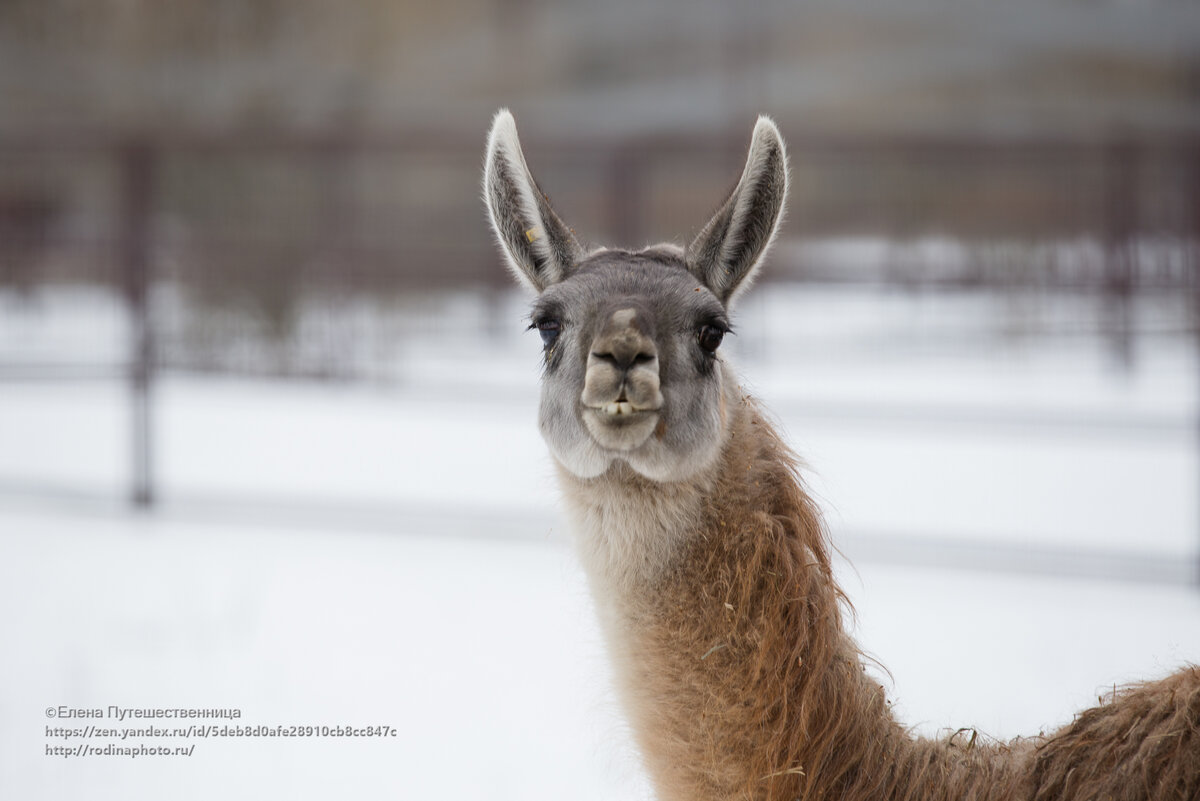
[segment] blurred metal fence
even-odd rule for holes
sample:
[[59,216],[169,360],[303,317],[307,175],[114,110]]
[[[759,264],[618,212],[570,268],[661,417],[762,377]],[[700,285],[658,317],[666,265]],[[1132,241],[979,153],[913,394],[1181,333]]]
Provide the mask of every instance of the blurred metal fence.
[[[155,371],[164,368],[281,375],[357,378],[351,343],[337,341],[337,322],[356,301],[395,302],[430,288],[507,286],[478,198],[482,137],[428,132],[390,135],[201,135],[63,136],[0,140],[0,292],[20,300],[54,284],[99,287],[123,299],[129,322],[125,356],[101,363],[68,354],[48,361],[10,349],[0,354],[0,377],[104,376],[129,381],[134,419],[134,502],[152,502],[150,399]],[[1185,297],[1188,311],[1175,325],[1185,337],[1200,329],[1200,137],[1013,140],[963,138],[857,139],[791,136],[793,197],[769,281],[876,282],[919,289],[978,288],[1000,291],[1064,291],[1095,298],[1113,352],[1128,360],[1139,323],[1130,310],[1137,296]],[[738,175],[746,144],[741,132],[721,137],[666,135],[626,140],[526,141],[534,172],[567,221],[580,225],[584,239],[635,246],[696,231]],[[818,244],[859,239],[890,243],[880,260],[832,259]],[[328,311],[327,346],[300,355],[299,330],[315,308]]]

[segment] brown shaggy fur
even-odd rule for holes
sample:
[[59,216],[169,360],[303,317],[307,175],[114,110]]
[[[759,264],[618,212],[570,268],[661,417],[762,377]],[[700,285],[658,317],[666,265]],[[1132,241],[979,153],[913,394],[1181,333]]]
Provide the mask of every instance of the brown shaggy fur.
[[[961,734],[942,740],[915,739],[892,718],[883,689],[865,673],[860,652],[841,622],[845,599],[833,579],[829,545],[815,505],[802,488],[792,455],[754,405],[747,401],[729,415],[730,436],[715,483],[705,500],[700,530],[658,576],[618,590],[609,634],[648,767],[663,800],[735,799],[849,801],[1067,800],[1200,799],[1200,671],[1193,669],[1121,692],[1054,735],[1000,744]],[[630,472],[622,478],[632,492],[642,480]]]

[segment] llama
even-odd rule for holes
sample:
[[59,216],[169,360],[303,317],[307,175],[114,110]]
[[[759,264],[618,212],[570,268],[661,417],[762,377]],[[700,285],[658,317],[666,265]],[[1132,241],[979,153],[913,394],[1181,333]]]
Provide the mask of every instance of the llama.
[[1165,679],[1123,690],[1052,735],[998,743],[957,736],[942,740],[915,738],[893,718],[881,686],[864,672],[862,655],[841,621],[844,598],[833,577],[829,542],[815,504],[806,493],[793,456],[755,402],[740,390],[733,369],[718,349],[730,327],[730,304],[749,283],[779,226],[789,179],[785,146],[774,123],[762,116],[754,129],[744,172],[730,195],[687,248],[665,243],[639,251],[584,248],[551,207],[526,166],[512,115],[504,109],[495,116],[487,147],[483,190],[492,226],[514,277],[537,293],[530,318],[545,346],[538,426],[552,456],[615,670],[620,694],[657,793],[663,801],[722,799],[889,801],[1057,799],[1200,799],[1200,669],[1192,667]]

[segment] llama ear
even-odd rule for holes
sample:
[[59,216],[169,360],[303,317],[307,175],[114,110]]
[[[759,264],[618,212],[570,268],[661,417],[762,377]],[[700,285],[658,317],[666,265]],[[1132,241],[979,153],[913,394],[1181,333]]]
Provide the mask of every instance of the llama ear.
[[783,141],[774,123],[767,116],[760,116],[755,126],[745,168],[739,182],[725,202],[687,249],[686,258],[690,271],[727,305],[738,289],[746,287],[760,260],[773,240],[782,218],[788,183],[787,155]]
[[530,286],[539,293],[550,285],[563,279],[570,268],[582,258],[583,251],[570,230],[556,215],[530,173],[521,150],[514,118],[507,109],[502,109],[495,116],[488,140],[483,183],[484,196],[492,226],[508,262],[518,280]]

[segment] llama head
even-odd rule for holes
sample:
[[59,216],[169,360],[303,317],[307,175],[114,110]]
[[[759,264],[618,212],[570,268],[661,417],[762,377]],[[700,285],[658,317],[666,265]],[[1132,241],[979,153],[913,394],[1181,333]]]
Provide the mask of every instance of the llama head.
[[749,284],[779,225],[788,184],[785,146],[773,122],[762,116],[755,127],[745,168],[738,185],[686,249],[667,243],[636,252],[604,248],[587,252],[553,210],[527,168],[511,113],[503,109],[496,115],[488,140],[483,191],[493,229],[508,263],[518,280],[539,293],[530,316],[545,345],[539,428],[553,455],[566,470],[582,479],[599,475],[620,462],[655,481],[682,481],[709,466],[720,452],[735,380],[718,348],[729,329],[730,300]]

